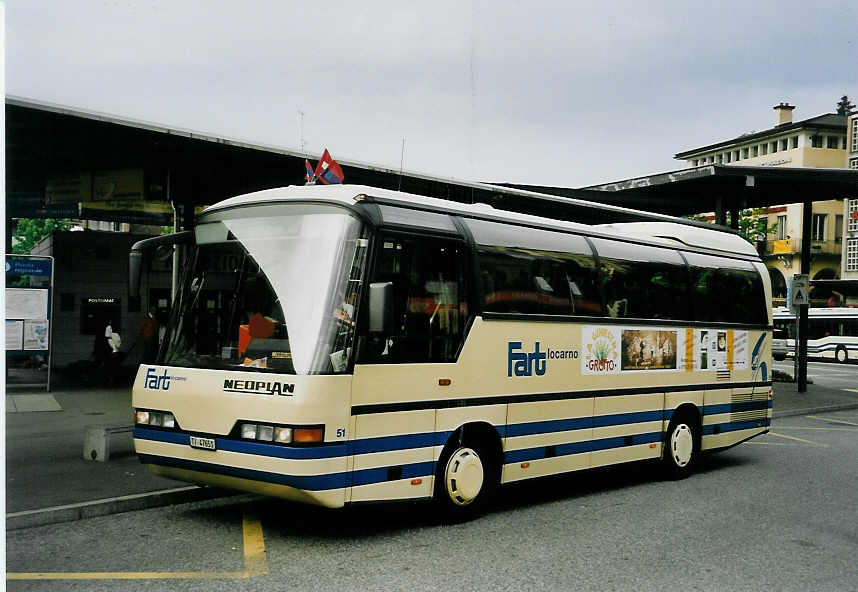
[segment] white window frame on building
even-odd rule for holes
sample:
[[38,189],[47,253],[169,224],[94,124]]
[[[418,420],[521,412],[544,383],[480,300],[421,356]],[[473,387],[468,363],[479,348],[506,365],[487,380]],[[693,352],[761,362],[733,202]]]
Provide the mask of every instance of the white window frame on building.
[[851,121],[851,152],[858,152],[858,117],[854,117]]
[[858,271],[858,238],[847,239],[846,252],[846,271]]
[[811,240],[817,241],[821,241],[825,240],[827,215],[814,213],[812,215],[811,236]]
[[835,220],[834,239],[836,243],[841,243],[843,238],[843,217],[842,213],[835,216]]
[[787,226],[787,215],[778,215],[775,228],[775,236],[776,240],[785,240],[788,236],[786,232]]
[[858,232],[858,199],[849,199],[848,202],[848,213],[849,217],[847,227],[847,232]]

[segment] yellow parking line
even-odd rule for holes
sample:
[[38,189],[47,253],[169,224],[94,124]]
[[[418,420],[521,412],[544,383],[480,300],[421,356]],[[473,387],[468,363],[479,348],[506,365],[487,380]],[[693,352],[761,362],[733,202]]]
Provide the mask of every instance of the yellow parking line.
[[244,559],[244,564],[246,577],[254,577],[260,575],[264,575],[268,573],[268,568],[263,533],[260,521],[254,516],[249,517],[245,515],[243,521]]
[[17,572],[10,572],[6,574],[7,579],[12,580],[107,580],[111,579],[124,580],[175,579],[245,579],[267,574],[268,570],[263,534],[260,521],[254,516],[248,517],[246,514],[243,518],[243,553],[244,571],[220,572]]
[[167,579],[232,579],[249,577],[245,571],[239,572],[49,572],[7,573],[6,577],[10,580],[109,580],[113,579],[122,580]]
[[840,424],[852,426],[858,426],[858,423],[850,422],[846,421],[820,417],[816,416],[812,416],[808,415],[808,418],[830,423]]
[[817,443],[812,441],[792,436],[790,436],[773,432],[768,432],[773,436],[779,437],[804,443],[815,446],[828,447],[828,445],[826,444]]
[[798,446],[795,444],[784,443],[774,442],[766,442],[754,440],[747,442],[747,444],[754,445],[777,446],[788,446],[786,447],[794,446]]

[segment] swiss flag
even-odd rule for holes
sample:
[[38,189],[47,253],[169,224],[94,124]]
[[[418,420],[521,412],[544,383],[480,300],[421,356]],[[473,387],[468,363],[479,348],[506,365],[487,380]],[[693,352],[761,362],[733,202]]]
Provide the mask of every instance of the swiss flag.
[[315,170],[315,176],[324,184],[341,184],[344,178],[344,174],[340,166],[330,155],[326,148]]

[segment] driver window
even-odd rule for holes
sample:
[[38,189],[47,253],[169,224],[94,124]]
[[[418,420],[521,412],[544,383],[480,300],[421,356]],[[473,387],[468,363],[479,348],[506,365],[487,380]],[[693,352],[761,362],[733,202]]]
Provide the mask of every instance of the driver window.
[[375,363],[453,362],[460,346],[467,313],[462,265],[466,252],[461,243],[430,238],[383,238],[373,282],[392,282],[394,293],[394,327],[391,335],[371,338],[372,343],[365,361]]

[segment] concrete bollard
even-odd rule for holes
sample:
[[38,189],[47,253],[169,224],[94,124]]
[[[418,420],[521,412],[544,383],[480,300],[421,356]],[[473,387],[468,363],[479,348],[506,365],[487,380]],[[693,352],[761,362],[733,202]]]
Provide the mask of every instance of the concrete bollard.
[[86,460],[105,462],[109,459],[110,453],[110,436],[116,434],[132,432],[132,425],[115,425],[111,426],[103,425],[90,425],[85,427],[85,432],[82,456]]

